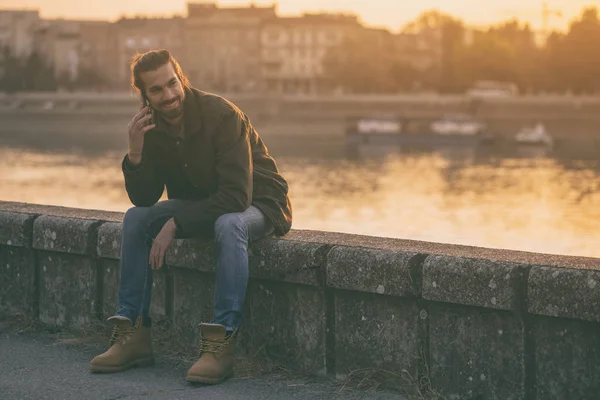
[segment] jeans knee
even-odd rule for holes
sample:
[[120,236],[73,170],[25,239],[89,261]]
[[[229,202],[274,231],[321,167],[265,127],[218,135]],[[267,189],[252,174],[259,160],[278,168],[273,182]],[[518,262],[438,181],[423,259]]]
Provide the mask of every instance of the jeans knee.
[[123,221],[123,231],[128,230],[126,231],[137,230],[141,228],[141,227],[145,226],[146,220],[148,213],[149,207],[132,207],[126,211]]
[[218,241],[226,237],[234,235],[234,236],[242,238],[247,238],[246,225],[243,220],[239,214],[231,213],[233,214],[225,214],[221,216],[216,220],[215,225],[215,236]]

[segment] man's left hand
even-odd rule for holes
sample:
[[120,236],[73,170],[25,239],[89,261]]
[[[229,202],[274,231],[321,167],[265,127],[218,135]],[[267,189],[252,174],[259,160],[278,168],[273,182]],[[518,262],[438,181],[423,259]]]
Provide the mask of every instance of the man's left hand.
[[176,226],[173,218],[170,218],[165,224],[159,233],[156,237],[154,241],[150,252],[149,261],[150,264],[153,269],[158,269],[162,268],[166,251],[171,244],[175,237],[176,233]]

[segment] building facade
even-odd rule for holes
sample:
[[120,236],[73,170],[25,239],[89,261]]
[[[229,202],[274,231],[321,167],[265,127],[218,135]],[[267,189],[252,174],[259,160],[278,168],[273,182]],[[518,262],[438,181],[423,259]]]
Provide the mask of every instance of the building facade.
[[130,85],[130,62],[136,54],[155,49],[168,49],[174,57],[183,61],[185,57],[184,34],[183,30],[185,25],[183,18],[178,17],[172,18],[122,18],[113,24],[114,43],[116,52],[115,58],[116,62],[113,82],[119,89],[124,90]]
[[34,31],[40,21],[38,10],[0,10],[0,49],[9,48],[12,54],[20,58],[26,58],[32,53],[34,44]]
[[329,50],[342,44],[345,38],[358,33],[360,26],[356,16],[328,14],[306,14],[299,17],[284,17],[271,20],[264,24],[261,33],[262,86],[267,92],[278,93],[315,93],[331,90],[324,63]]
[[201,87],[218,91],[237,92],[244,92],[260,90],[261,78],[261,63],[260,38],[261,26],[268,21],[277,20],[277,11],[275,6],[260,7],[253,5],[246,7],[220,7],[214,3],[189,3],[188,8],[188,13],[186,21],[186,46],[185,69],[192,83]]

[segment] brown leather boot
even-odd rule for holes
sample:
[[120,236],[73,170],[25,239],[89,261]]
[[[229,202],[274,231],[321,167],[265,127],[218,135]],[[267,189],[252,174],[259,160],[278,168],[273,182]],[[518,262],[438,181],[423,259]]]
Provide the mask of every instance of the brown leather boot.
[[215,384],[234,376],[234,362],[233,358],[235,345],[235,340],[236,330],[227,337],[225,326],[214,324],[201,324],[201,338],[200,349],[201,355],[198,361],[189,369],[186,379],[189,382],[196,382],[208,384]]
[[95,357],[90,363],[89,370],[93,372],[103,372],[107,373],[124,371],[132,367],[141,367],[155,364],[154,363],[152,344],[151,329],[141,325],[141,318],[138,317],[136,324],[132,326],[132,322],[128,319],[120,317],[111,317],[108,321],[114,323],[113,333],[109,344],[110,348],[106,352]]

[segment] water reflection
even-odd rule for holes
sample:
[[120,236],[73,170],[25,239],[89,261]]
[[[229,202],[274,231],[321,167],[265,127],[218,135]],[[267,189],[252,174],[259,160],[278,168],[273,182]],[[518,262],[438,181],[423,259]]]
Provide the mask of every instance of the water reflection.
[[[340,140],[321,138],[318,144],[304,140],[284,138],[268,142],[290,184],[295,216],[294,228],[323,230],[553,253],[600,257],[600,230],[596,228],[600,215],[600,177],[598,160],[589,157],[563,159],[545,154],[505,154],[466,149],[385,151],[370,149],[359,155],[348,157]],[[120,166],[122,151],[112,151],[96,153],[85,151],[62,153],[4,147],[0,152],[0,166],[4,172],[0,178],[0,199],[6,200],[116,211],[124,211],[131,206],[124,190]]]

